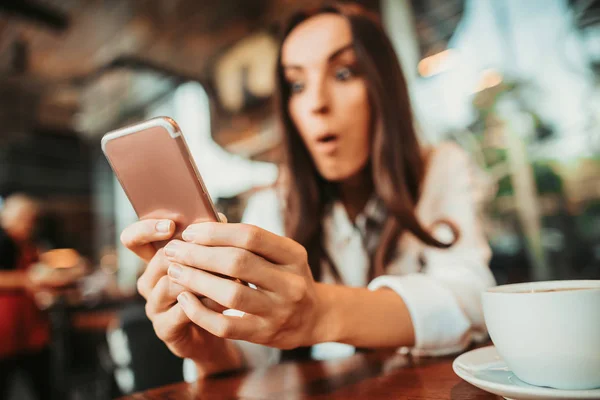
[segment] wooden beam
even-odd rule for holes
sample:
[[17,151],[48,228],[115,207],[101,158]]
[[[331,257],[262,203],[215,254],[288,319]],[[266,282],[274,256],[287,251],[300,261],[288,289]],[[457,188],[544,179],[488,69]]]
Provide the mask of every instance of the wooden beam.
[[18,17],[25,20],[38,24],[59,32],[62,32],[68,29],[69,25],[69,19],[68,15],[57,9],[47,5],[28,0],[5,0],[0,3],[0,10]]

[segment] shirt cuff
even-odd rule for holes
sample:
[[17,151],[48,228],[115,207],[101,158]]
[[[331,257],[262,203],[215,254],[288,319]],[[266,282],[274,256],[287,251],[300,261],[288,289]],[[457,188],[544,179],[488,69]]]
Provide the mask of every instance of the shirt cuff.
[[243,361],[243,365],[248,368],[267,367],[278,363],[281,355],[281,350],[271,347],[240,340],[235,340],[234,343],[242,353]]
[[415,333],[415,345],[411,352],[416,355],[426,355],[437,356],[455,353],[464,349],[471,342],[470,329],[471,325],[469,320],[461,309],[451,290],[443,286],[434,279],[425,275],[416,273],[403,276],[381,276],[373,280],[368,286],[371,291],[384,287],[390,288],[403,298],[411,317]]

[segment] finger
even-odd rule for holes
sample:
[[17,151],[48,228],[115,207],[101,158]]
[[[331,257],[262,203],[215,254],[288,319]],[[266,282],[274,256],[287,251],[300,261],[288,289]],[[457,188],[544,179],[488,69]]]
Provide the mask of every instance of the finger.
[[152,320],[157,314],[164,312],[172,307],[177,301],[177,296],[186,289],[174,282],[165,275],[158,282],[148,297],[145,308],[147,316]]
[[218,213],[219,218],[222,224],[223,223],[227,223],[228,221],[227,217],[222,213]]
[[197,294],[205,296],[228,308],[239,310],[256,315],[266,315],[272,310],[273,306],[272,302],[266,294],[262,292],[248,287],[231,280],[222,278],[198,269],[174,263],[169,266],[168,273],[172,281],[180,285]]
[[166,311],[157,315],[153,320],[153,327],[157,336],[163,341],[168,343],[176,340],[181,334],[186,325],[192,321],[187,316],[179,304],[175,304]]
[[[199,299],[202,304],[209,309],[213,311],[218,313],[222,313],[229,308],[223,306],[212,299],[211,299],[207,297],[200,297]],[[182,291],[186,291],[185,287],[182,287]]]
[[166,258],[173,262],[193,267],[249,282],[269,291],[275,291],[285,285],[286,277],[285,273],[272,263],[253,253],[239,248],[217,247],[210,247],[174,240],[169,243],[164,249]]
[[122,244],[135,253],[146,262],[150,260],[156,251],[152,244],[154,242],[166,240],[170,239],[174,232],[175,226],[174,222],[170,220],[165,220],[149,219],[136,222],[124,229],[120,237]]
[[192,294],[188,292],[184,292],[178,296],[178,303],[189,319],[197,325],[216,336],[223,338],[252,341],[252,338],[260,334],[264,324],[261,318],[249,314],[245,314],[241,317],[228,316],[214,312],[208,309]]
[[303,256],[305,252],[304,248],[296,242],[288,238],[276,235],[268,231],[252,225],[244,224],[224,224],[207,222],[190,225],[183,233],[183,239],[188,242],[199,244],[206,246],[214,246],[235,247],[247,250],[259,255],[266,259],[278,264],[286,264],[296,262],[299,256]]
[[166,275],[169,263],[169,261],[164,254],[164,249],[159,249],[149,262],[144,272],[137,281],[138,292],[147,300],[151,292],[162,277]]
[[[170,280],[164,271],[154,286],[151,282],[152,279],[147,276],[141,277],[138,281],[138,289],[142,296],[147,299],[146,310],[147,315],[151,320],[153,315],[163,312],[174,304],[178,295],[186,289],[172,280]],[[208,298],[202,298],[201,301],[206,307],[216,312],[222,312],[227,309],[213,300]],[[169,263],[165,261],[165,266]]]

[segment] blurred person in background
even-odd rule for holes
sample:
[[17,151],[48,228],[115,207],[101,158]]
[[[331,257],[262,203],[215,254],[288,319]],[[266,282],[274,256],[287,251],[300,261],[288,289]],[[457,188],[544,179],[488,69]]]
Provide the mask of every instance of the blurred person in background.
[[[174,240],[157,253],[150,243],[170,238],[174,230],[173,221],[145,220],[131,225],[122,234],[122,242],[149,264],[138,283],[139,292],[147,299],[146,310],[157,334],[177,356],[193,359],[200,376],[241,367],[263,366],[294,357],[332,358],[354,348],[402,348],[419,355],[443,355],[464,350],[470,343],[487,338],[481,304],[480,292],[496,283],[488,267],[491,252],[481,228],[470,159],[458,146],[447,143],[431,149],[418,144],[406,84],[395,51],[376,17],[357,6],[345,4],[297,14],[284,31],[277,67],[277,106],[285,136],[286,162],[281,166],[284,179],[272,190],[260,193],[250,201],[241,224],[204,223],[187,227],[182,240]],[[257,285],[255,289],[211,273],[221,274]]]
[[37,289],[31,278],[29,268],[38,260],[38,253],[32,239],[39,213],[39,205],[30,197],[20,194],[16,194],[7,198],[0,212],[0,399],[6,399],[15,372],[19,370],[28,375],[37,398],[42,399],[50,398],[50,359],[48,346],[50,337],[49,322],[45,315],[40,311],[32,297]]

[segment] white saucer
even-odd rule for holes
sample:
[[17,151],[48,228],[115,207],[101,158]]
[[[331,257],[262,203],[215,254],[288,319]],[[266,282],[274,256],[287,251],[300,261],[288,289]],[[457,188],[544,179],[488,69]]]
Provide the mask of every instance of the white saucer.
[[503,397],[507,399],[522,400],[555,399],[600,399],[600,389],[588,390],[562,390],[545,387],[539,387],[528,384],[520,380],[510,371],[505,363],[498,354],[494,346],[490,346],[468,352],[456,358],[453,364],[454,372],[460,377],[471,384],[481,389]]

